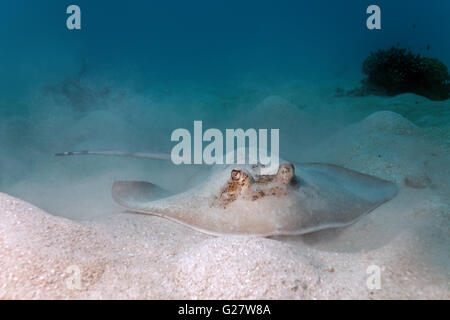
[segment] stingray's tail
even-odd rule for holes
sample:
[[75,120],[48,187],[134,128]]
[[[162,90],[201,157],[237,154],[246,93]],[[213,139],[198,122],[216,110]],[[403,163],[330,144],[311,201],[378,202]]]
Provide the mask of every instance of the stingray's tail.
[[137,152],[133,152],[111,151],[73,151],[75,152],[70,152],[56,153],[55,156],[61,156],[84,155],[92,155],[113,156],[132,157],[139,158],[144,158],[156,160],[171,160],[170,154],[164,153],[157,153]]

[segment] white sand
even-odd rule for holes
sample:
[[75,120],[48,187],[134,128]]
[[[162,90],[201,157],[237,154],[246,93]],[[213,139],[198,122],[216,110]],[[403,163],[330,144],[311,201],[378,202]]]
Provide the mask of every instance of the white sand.
[[[330,162],[396,181],[400,189],[399,195],[353,225],[342,230],[332,230],[299,237],[282,237],[274,239],[243,237],[210,237],[157,217],[121,213],[120,208],[115,208],[109,217],[78,223],[48,214],[27,203],[0,193],[0,298],[67,299],[134,299],[138,298],[161,299],[387,299],[450,299],[449,166],[450,161],[448,149],[432,139],[434,133],[424,132],[399,115],[391,112],[378,112],[356,124],[347,126],[303,155],[301,160]],[[379,266],[381,271],[381,289],[369,289],[366,283],[369,276],[366,271],[370,265]],[[81,289],[74,288],[69,280],[74,276],[69,266],[80,269]],[[404,186],[406,176],[415,181],[414,188]]]
[[[448,242],[439,225],[427,224],[420,229],[401,233],[378,248],[351,252],[326,251],[326,245],[318,245],[315,239],[273,239],[238,237],[226,237],[214,238],[200,234],[168,221],[154,217],[121,214],[92,225],[79,225],[64,219],[54,217],[26,203],[3,194],[0,199],[1,224],[0,235],[0,298],[70,299],[91,298],[133,299],[137,298],[164,299],[180,298],[197,299],[223,298],[240,299],[319,299],[426,298],[449,299],[447,265],[440,265],[441,261],[436,261],[436,242],[443,241],[440,249],[445,251]],[[382,268],[380,290],[368,290],[366,268],[374,264]],[[74,289],[66,284],[73,273],[65,270],[72,265],[79,266],[81,273],[81,290]],[[372,228],[372,221],[362,221],[352,226],[348,233],[356,237]],[[408,196],[402,195],[397,204],[391,203],[386,210],[399,210]],[[339,242],[351,241],[351,235],[337,237]],[[370,239],[364,237],[362,242],[371,243]],[[424,215],[413,211],[413,215]],[[435,212],[436,218],[442,213]]]

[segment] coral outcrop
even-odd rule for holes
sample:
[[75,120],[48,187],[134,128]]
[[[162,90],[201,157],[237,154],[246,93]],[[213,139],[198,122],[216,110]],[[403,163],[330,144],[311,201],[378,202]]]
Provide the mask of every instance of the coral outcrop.
[[368,77],[362,80],[362,87],[349,92],[350,95],[363,96],[371,94],[393,96],[404,93],[413,93],[424,96],[432,100],[446,100],[450,98],[450,76],[446,65],[439,60],[434,58],[423,57],[419,54],[414,54],[409,50],[393,47],[391,49],[385,50],[379,50],[370,54],[363,63],[362,71]]

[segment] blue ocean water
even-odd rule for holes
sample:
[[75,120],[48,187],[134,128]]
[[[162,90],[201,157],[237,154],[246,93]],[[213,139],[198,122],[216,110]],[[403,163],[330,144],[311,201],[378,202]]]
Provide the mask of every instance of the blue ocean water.
[[[450,19],[450,2],[446,0],[421,1],[357,0],[337,1],[269,0],[247,1],[228,0],[162,1],[111,1],[103,0],[49,1],[0,1],[0,177],[0,186],[3,190],[51,209],[48,200],[55,190],[50,187],[55,182],[94,176],[106,168],[105,163],[94,160],[59,162],[52,155],[56,152],[85,148],[168,151],[171,146],[168,136],[174,128],[191,126],[193,120],[204,120],[207,125],[221,128],[232,127],[243,110],[256,106],[267,97],[275,95],[285,98],[296,106],[324,119],[330,125],[297,134],[299,146],[283,148],[289,152],[296,148],[301,155],[302,149],[336,129],[340,124],[358,121],[381,107],[369,104],[364,108],[331,114],[330,110],[336,110],[332,97],[337,88],[353,89],[362,78],[361,63],[371,51],[398,45],[437,59],[450,66]],[[81,9],[81,30],[68,30],[66,26],[66,7],[76,3]],[[381,30],[367,30],[367,7],[373,3],[381,7]],[[428,120],[406,107],[399,108],[403,115],[412,115],[410,120],[425,126]],[[444,105],[437,108],[432,120],[445,126],[448,113]],[[244,116],[240,124],[250,123],[250,116]]]
[[[420,1],[382,1],[351,0],[344,2],[324,0],[314,1],[281,0],[243,1],[140,1],[136,0],[128,2],[99,0],[93,1],[43,1],[19,0],[0,2],[1,72],[2,97],[22,95],[25,90],[48,81],[56,80],[78,69],[81,61],[87,61],[89,68],[112,77],[131,77],[145,84],[149,82],[176,81],[187,83],[232,80],[238,75],[253,73],[274,78],[299,78],[315,74],[359,72],[361,61],[371,50],[392,46],[398,43],[419,53],[427,53],[450,65],[450,44],[448,40],[450,4],[446,0]],[[82,30],[70,31],[65,27],[66,9],[70,4],[78,4],[82,13]],[[371,31],[366,28],[366,7],[376,3],[382,11],[382,30]],[[425,47],[429,44],[431,48],[428,53]]]

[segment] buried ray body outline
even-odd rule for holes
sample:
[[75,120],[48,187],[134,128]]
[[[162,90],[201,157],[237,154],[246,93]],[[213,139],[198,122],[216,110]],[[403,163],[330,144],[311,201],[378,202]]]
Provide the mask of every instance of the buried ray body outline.
[[[256,236],[299,235],[326,229],[342,227],[352,224],[379,206],[395,197],[398,191],[396,185],[392,182],[332,164],[316,163],[295,163],[281,160],[276,174],[262,174],[263,164],[252,165],[242,164],[215,165],[210,168],[207,175],[200,176],[196,184],[186,191],[174,194],[152,183],[140,181],[116,181],[112,188],[112,197],[120,205],[129,211],[162,217],[181,224],[203,233],[214,235],[251,235]],[[170,155],[163,153],[134,153],[115,151],[81,151],[60,153],[56,156],[89,155],[122,156],[144,158],[159,160],[170,160]]]

